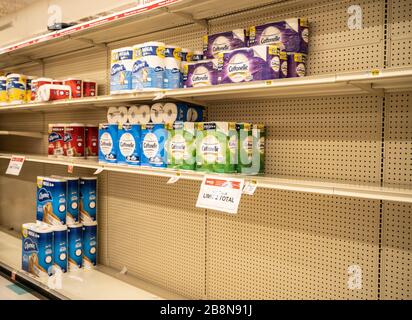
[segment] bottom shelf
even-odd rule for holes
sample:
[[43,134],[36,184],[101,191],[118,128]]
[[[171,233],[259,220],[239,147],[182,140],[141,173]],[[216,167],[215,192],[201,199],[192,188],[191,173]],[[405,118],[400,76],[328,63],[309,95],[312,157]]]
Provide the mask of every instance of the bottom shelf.
[[81,270],[77,272],[69,272],[63,275],[62,288],[51,290],[47,285],[47,280],[41,280],[21,269],[21,239],[0,230],[0,267],[12,274],[12,278],[16,277],[21,279],[32,286],[39,289],[48,296],[59,299],[80,300],[152,300],[175,299],[180,300],[184,298],[130,276],[122,275],[110,268],[100,266],[92,270]]

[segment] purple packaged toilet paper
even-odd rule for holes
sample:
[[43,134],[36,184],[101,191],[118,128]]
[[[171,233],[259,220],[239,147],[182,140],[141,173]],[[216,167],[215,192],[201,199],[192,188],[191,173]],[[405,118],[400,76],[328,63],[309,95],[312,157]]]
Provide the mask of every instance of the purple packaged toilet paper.
[[184,77],[185,81],[184,88],[207,86],[212,85],[217,85],[217,79],[218,73],[217,69],[218,67],[218,63],[217,59],[211,59],[209,60],[205,60],[197,62],[191,63],[185,66],[185,70]]
[[308,43],[309,31],[307,19],[297,18],[292,18],[277,22],[270,23],[263,25],[250,27],[249,32],[249,46],[264,45],[275,44],[280,45],[282,49],[288,52],[304,53],[308,53]]
[[286,56],[288,56],[288,63],[287,61],[288,69],[288,76],[289,78],[298,77],[302,77],[306,76],[307,56],[306,54],[296,53],[290,53]]
[[280,60],[280,50],[275,46],[254,46],[256,47],[237,49],[232,51],[219,54],[218,69],[219,74],[218,79],[218,83],[234,83],[255,81],[262,80],[276,79],[280,77],[280,71],[282,66],[284,70],[285,59]]
[[204,36],[203,40],[204,48],[204,59],[210,59],[217,58],[220,52],[228,51],[248,46],[247,45],[246,38],[246,33],[244,29],[237,29],[232,31],[209,35]]

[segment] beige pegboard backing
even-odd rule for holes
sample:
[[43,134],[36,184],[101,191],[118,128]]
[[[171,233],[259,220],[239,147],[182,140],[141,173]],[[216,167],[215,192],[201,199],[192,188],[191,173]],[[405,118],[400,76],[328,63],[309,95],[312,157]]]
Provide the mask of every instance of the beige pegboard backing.
[[71,77],[78,77],[81,79],[88,79],[97,81],[99,88],[99,96],[107,93],[106,83],[108,74],[107,67],[107,49],[94,48],[87,51],[59,56],[54,58],[46,59],[44,67],[45,72],[45,76],[57,79],[63,79]]
[[99,174],[98,185],[98,225],[99,223],[98,232],[98,246],[99,244],[98,253],[98,263],[105,265],[109,265],[108,242],[108,233],[109,229],[108,220],[108,172],[103,172]]
[[391,51],[390,56],[391,57],[390,62],[390,67],[397,67],[408,66],[412,65],[412,39],[405,39],[403,40],[395,40],[391,42],[390,47]]
[[388,95],[387,94],[385,106],[385,141],[384,180],[385,184],[402,185],[408,187],[412,187],[412,93],[401,93]]
[[[197,25],[190,25],[176,28],[170,30],[153,33],[116,42],[109,44],[112,49],[127,46],[131,46],[142,43],[150,41],[161,41],[166,44],[177,45],[186,48],[196,50],[203,50],[202,37],[207,34],[207,30],[201,26]],[[173,16],[168,17],[172,18]]]
[[190,298],[203,298],[205,285],[205,211],[195,208],[196,201],[200,183],[189,181],[180,181],[174,185],[166,185],[167,178],[142,177],[109,173],[108,185],[110,191],[108,195],[108,241],[109,265],[120,270],[125,266],[130,273],[174,292]]
[[[379,201],[370,201],[263,189],[259,189],[253,197],[243,197],[239,212],[236,216],[207,212],[207,299],[377,299],[378,260]],[[362,268],[362,290],[351,290],[348,286],[348,268],[354,265]]]
[[217,104],[212,105],[208,109],[209,121],[242,121],[256,123],[264,123],[267,127],[265,172],[270,175],[293,176],[349,182],[370,183],[379,184],[380,180],[382,105],[382,98],[373,96],[340,96],[336,97],[298,99],[260,100]]
[[382,254],[381,298],[399,300],[399,299],[408,300],[412,300],[412,205],[399,203],[384,202],[384,216]]
[[13,230],[20,231],[22,223],[35,222],[36,218],[36,176],[44,174],[43,164],[29,163],[25,163],[19,177],[4,174],[9,163],[9,160],[1,159],[0,164],[0,226],[7,228],[13,228]]
[[320,1],[315,4],[311,2],[287,6],[283,4],[276,4],[259,9],[252,10],[227,17],[220,18],[210,21],[210,32],[215,33],[230,30],[236,28],[262,24],[294,17],[308,17],[310,24],[310,55],[308,63],[308,75],[369,69],[383,66],[383,50],[384,46],[383,39],[384,1],[376,0],[366,0],[355,2],[362,7],[363,15],[363,27],[359,30],[350,30],[347,23],[349,16],[347,12],[348,7],[354,4],[353,1]]
[[409,0],[390,0],[389,14],[389,18],[390,34],[392,40],[407,39],[412,39],[412,2]]

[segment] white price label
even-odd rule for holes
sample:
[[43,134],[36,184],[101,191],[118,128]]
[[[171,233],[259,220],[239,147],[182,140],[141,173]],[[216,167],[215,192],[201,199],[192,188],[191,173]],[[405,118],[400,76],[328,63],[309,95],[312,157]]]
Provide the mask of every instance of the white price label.
[[253,196],[256,191],[258,186],[257,181],[253,180],[245,183],[245,185],[243,189],[243,194],[249,195]]
[[94,175],[97,175],[104,171],[104,168],[102,167],[98,168],[94,173]]
[[153,99],[153,101],[161,100],[162,99],[166,96],[166,92],[158,92]]
[[172,177],[168,180],[167,184],[174,184],[179,181],[181,176],[179,175],[181,174],[175,174],[177,175]]
[[233,214],[237,214],[244,184],[244,179],[218,177],[216,176],[205,176],[202,183],[197,202],[196,207],[215,210]]
[[12,156],[11,161],[10,159],[9,165],[7,169],[6,174],[11,175],[19,176],[20,173],[25,160],[25,157],[23,156]]

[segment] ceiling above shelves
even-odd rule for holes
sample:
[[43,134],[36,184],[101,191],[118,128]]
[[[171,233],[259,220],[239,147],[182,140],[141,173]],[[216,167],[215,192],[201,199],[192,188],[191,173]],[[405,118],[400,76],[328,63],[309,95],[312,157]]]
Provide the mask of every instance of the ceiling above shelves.
[[0,106],[0,113],[31,112],[66,112],[70,110],[81,110],[122,105],[129,103],[149,103],[155,100],[167,100],[189,102],[204,105],[214,101],[259,99],[272,98],[291,98],[304,97],[366,94],[381,95],[390,92],[412,91],[412,68],[406,68],[366,71],[354,73],[346,73],[331,75],[312,76],[301,78],[280,79],[276,80],[234,84],[229,84],[205,87],[170,90],[146,91],[115,95],[111,95],[69,100],[60,100],[52,102],[39,102],[15,105]]

